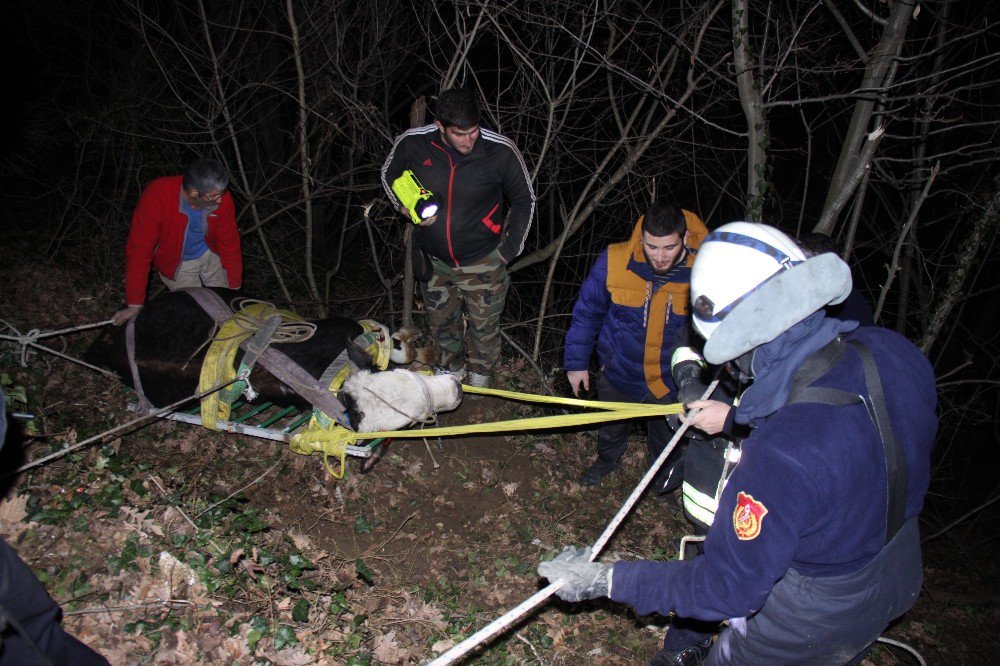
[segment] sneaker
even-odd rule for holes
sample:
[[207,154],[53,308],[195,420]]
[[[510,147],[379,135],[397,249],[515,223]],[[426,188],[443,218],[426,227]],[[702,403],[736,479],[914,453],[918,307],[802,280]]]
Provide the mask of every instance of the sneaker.
[[490,385],[490,375],[482,374],[476,372],[470,371],[467,376],[466,381],[467,385],[478,388],[488,388]]
[[434,367],[434,375],[447,375],[451,376],[461,383],[466,379],[466,373],[463,367],[457,370],[451,370],[440,367]]
[[705,663],[709,654],[712,642],[712,636],[707,639],[678,651],[664,649],[653,656],[648,666],[696,666]]
[[621,468],[622,463],[620,458],[614,461],[607,461],[598,457],[582,475],[579,482],[586,487],[594,487],[599,485],[603,479]]

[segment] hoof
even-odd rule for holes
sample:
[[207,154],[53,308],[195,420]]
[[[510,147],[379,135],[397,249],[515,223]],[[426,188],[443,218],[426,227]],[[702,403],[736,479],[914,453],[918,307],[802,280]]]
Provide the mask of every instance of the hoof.
[[361,473],[366,474],[374,468],[382,458],[388,449],[388,439],[374,446],[370,453],[370,455],[362,461],[360,469]]

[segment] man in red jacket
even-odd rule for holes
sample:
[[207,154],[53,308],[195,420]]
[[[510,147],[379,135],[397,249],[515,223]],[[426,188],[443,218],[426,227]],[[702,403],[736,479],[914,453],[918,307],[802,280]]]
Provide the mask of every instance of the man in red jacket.
[[126,308],[116,312],[113,318],[114,325],[121,325],[137,314],[145,301],[151,264],[170,290],[201,286],[239,289],[242,282],[242,257],[233,201],[227,190],[228,176],[223,166],[212,158],[199,158],[188,167],[183,175],[157,178],[144,188],[132,217],[130,231],[126,245]]

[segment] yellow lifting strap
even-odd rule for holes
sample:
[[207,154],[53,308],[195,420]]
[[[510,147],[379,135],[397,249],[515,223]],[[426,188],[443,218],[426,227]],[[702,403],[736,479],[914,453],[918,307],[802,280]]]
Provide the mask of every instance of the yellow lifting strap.
[[358,322],[365,332],[359,337],[369,343],[366,347],[366,351],[376,367],[380,370],[384,370],[388,367],[392,350],[392,339],[388,328],[375,320],[362,320]]
[[[358,321],[364,332],[354,340],[354,344],[362,346],[377,369],[385,370],[388,366],[392,349],[392,341],[387,327],[373,320]],[[331,442],[322,450],[324,465],[331,476],[338,479],[343,478],[346,467],[346,459],[347,441],[341,443]],[[326,432],[336,428],[346,430],[318,409],[314,409],[311,418],[303,431]],[[342,367],[334,373],[327,388],[336,395],[351,373],[352,365],[346,361],[346,352]],[[334,457],[338,463],[337,469],[330,467],[329,457]],[[311,453],[303,451],[299,453]]]
[[[199,392],[209,391],[215,386],[232,381],[237,375],[234,365],[235,357],[241,343],[248,339],[267,318],[276,314],[281,316],[283,323],[300,322],[305,321],[293,312],[278,309],[269,303],[252,302],[234,313],[232,317],[223,323],[209,347],[202,365],[199,381]],[[212,430],[218,430],[216,420],[229,420],[232,402],[222,399],[219,391],[214,391],[201,400],[201,418],[203,427]]]
[[[364,333],[355,338],[354,343],[362,347],[378,370],[385,370],[388,366],[392,349],[392,341],[387,327],[373,320],[362,320],[357,323],[362,327]],[[328,389],[336,395],[340,388],[349,376],[352,369],[351,364],[346,361],[346,350],[341,354],[344,358],[342,365],[333,376],[328,385]],[[314,412],[325,417],[319,409]]]
[[[597,401],[540,395],[462,385],[463,393],[489,395],[525,401],[590,408],[601,410],[596,412],[538,417],[481,424],[472,424],[415,430],[384,431],[363,433],[354,432],[334,423],[324,428],[314,420],[300,432],[291,437],[290,444],[293,451],[302,454],[323,453],[327,469],[338,478],[342,477],[347,446],[363,439],[392,438],[418,438],[456,436],[460,435],[537,430],[582,425],[588,425],[612,421],[663,416],[683,413],[683,405],[679,403],[665,404],[655,404]],[[334,473],[326,462],[329,455],[340,458],[340,475]]]

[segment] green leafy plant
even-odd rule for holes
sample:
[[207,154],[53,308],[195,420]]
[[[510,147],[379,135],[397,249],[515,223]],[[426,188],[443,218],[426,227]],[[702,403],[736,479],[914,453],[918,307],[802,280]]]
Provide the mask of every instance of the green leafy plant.
[[374,585],[374,575],[367,565],[365,564],[363,560],[359,558],[355,562],[355,570],[359,577],[369,586]]
[[310,605],[308,600],[304,598],[300,598],[295,604],[292,609],[292,619],[298,622],[307,622],[309,619],[309,613]]
[[266,635],[268,628],[267,622],[261,616],[253,616],[250,621],[250,629],[247,635],[247,643],[251,650],[254,650],[261,639]]
[[[2,385],[4,396],[4,406],[8,409],[14,411],[26,410],[28,406],[27,392],[24,386],[19,384],[15,385],[12,377],[6,371],[0,374],[0,385]],[[33,436],[39,435],[39,430],[34,418],[24,422],[24,429],[27,434]]]
[[280,625],[276,630],[273,637],[275,650],[279,650],[287,646],[297,644],[298,640],[292,627],[285,625]]
[[376,519],[370,518],[367,516],[363,514],[357,516],[354,523],[354,531],[358,534],[367,534],[372,532],[381,523]]

